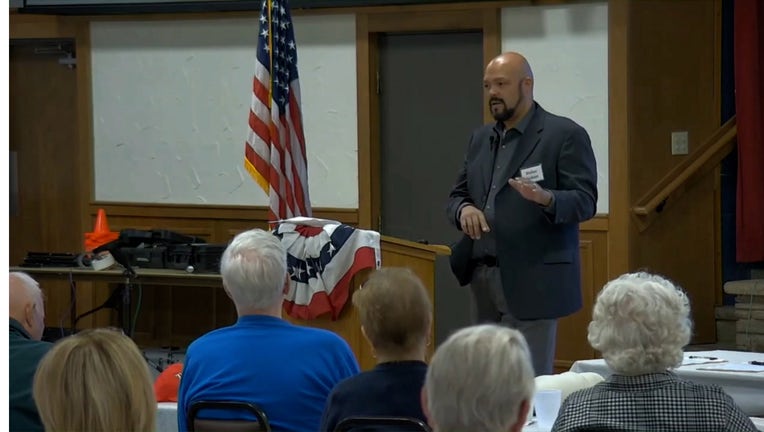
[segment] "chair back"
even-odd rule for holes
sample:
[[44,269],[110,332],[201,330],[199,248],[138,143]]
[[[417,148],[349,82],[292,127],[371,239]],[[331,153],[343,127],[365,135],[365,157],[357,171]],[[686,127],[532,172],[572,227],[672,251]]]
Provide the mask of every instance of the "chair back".
[[404,432],[432,432],[427,424],[418,418],[405,417],[377,416],[355,416],[353,417],[348,417],[340,421],[335,428],[334,432],[344,432],[372,430],[392,430]]
[[[246,402],[230,401],[196,401],[191,404],[187,417],[187,424],[190,432],[251,432],[255,431],[266,432],[272,432],[265,412],[261,408],[254,404]],[[249,413],[255,416],[256,420],[240,419],[201,419],[196,417],[199,412],[206,409],[233,411],[243,413]]]

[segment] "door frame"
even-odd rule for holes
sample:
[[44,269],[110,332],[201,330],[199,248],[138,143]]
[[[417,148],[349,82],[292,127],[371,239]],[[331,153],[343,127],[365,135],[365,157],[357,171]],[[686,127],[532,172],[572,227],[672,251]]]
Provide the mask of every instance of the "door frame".
[[9,16],[9,39],[73,39],[77,61],[76,66],[77,104],[73,109],[77,109],[77,123],[71,126],[76,127],[77,139],[77,146],[72,149],[79,162],[80,170],[75,174],[78,178],[79,184],[83,186],[78,202],[73,203],[73,210],[78,212],[81,225],[70,228],[78,232],[84,232],[84,228],[89,228],[91,223],[90,215],[88,207],[94,189],[92,171],[92,103],[90,94],[91,90],[90,59],[91,49],[90,42],[89,21],[87,17],[77,17],[29,14],[11,12]]
[[[481,31],[483,36],[483,59],[485,64],[501,52],[501,33],[500,29],[501,9],[495,6],[477,5],[456,5],[446,9],[441,5],[428,7],[362,12],[356,15],[357,106],[358,110],[358,191],[359,195],[358,226],[365,229],[379,230],[381,207],[380,101],[377,90],[379,59],[379,35],[383,33],[470,31]],[[484,116],[486,120],[491,119],[486,100],[484,100]]]

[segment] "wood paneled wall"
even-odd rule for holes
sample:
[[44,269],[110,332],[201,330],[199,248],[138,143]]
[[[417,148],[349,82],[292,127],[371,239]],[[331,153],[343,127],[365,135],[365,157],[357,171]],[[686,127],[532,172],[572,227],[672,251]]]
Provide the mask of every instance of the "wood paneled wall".
[[609,219],[604,215],[598,215],[594,218],[582,224],[580,230],[580,238],[581,270],[583,305],[581,311],[559,320],[557,338],[557,349],[555,359],[555,372],[562,372],[568,370],[575,360],[595,358],[597,354],[590,346],[587,339],[587,328],[591,318],[592,309],[598,292],[608,280],[609,259],[608,255]]
[[[76,103],[77,84],[76,72],[57,62],[58,56],[35,53],[35,45],[15,44],[10,46],[9,67],[9,149],[16,154],[17,166],[16,178],[19,193],[17,213],[9,215],[9,265],[20,265],[28,252],[79,252],[82,244],[81,214],[77,210],[79,203],[87,199],[87,190],[80,187],[78,172],[80,153],[77,138],[77,111],[71,107]],[[69,284],[62,282],[43,283],[47,306],[46,322],[50,326],[69,325]],[[70,37],[73,33],[62,30],[57,21],[49,20],[47,37]],[[26,20],[20,31],[26,35],[40,35],[39,29]],[[88,287],[83,287],[80,293],[86,306],[92,294]]]
[[[676,1],[641,0],[628,2],[628,113],[629,117],[628,148],[630,199],[633,204],[663,176],[686,157],[671,155],[671,131],[688,131],[691,153],[720,126],[720,21],[721,5],[719,0],[682,0]],[[719,174],[716,170],[688,188],[675,204],[667,208],[646,231],[640,233],[633,227],[631,234],[631,270],[644,269],[665,275],[686,289],[690,297],[695,327],[694,341],[699,344],[716,342],[714,308],[721,286],[720,263],[717,258],[720,245],[716,239],[720,214],[717,195]]]

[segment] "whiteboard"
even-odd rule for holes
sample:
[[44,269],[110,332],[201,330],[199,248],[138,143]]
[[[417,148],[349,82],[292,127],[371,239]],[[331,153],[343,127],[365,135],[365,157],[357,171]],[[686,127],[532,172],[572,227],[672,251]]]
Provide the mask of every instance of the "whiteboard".
[[[250,104],[258,27],[256,18],[195,20],[97,21],[91,22],[93,124],[95,199],[99,201],[180,204],[239,205],[268,205],[267,197],[245,170],[243,162],[248,113]],[[313,206],[347,208],[358,208],[357,130],[355,16],[344,15],[296,16],[293,21],[297,46],[309,175],[309,187]]]

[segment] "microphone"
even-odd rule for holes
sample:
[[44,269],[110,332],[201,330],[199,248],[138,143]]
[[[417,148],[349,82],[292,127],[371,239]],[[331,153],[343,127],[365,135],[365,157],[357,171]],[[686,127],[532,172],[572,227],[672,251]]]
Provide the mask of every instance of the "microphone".
[[491,151],[492,152],[496,152],[497,148],[501,141],[499,132],[495,127],[491,130],[493,131],[493,135],[489,137],[489,147]]

